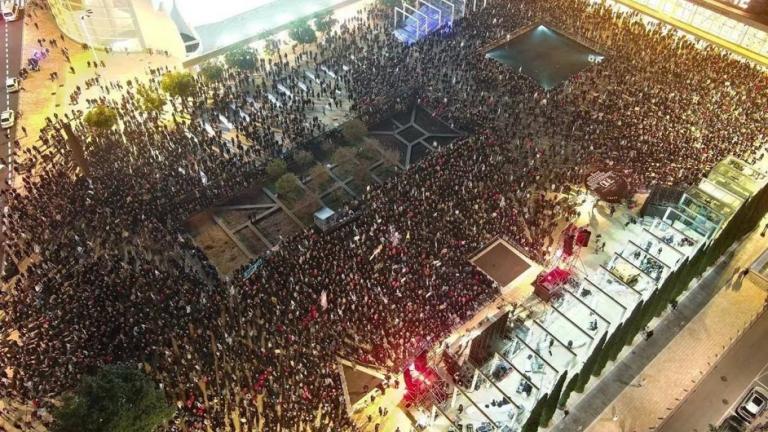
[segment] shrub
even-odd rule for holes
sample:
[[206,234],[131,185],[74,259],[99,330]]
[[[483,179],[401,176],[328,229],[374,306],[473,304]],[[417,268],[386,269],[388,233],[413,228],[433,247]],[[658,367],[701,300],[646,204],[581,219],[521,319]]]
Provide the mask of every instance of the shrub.
[[220,64],[212,62],[207,62],[200,68],[200,73],[206,81],[211,82],[220,80],[223,76],[224,72],[224,68]]
[[103,366],[94,376],[84,376],[80,385],[73,395],[66,396],[63,400],[63,405],[53,411],[54,423],[50,430],[54,432],[98,432],[102,431],[123,432],[151,432],[169,420],[174,413],[174,409],[167,405],[162,391],[142,372],[134,367],[119,365]]
[[353,119],[343,124],[341,128],[345,141],[350,144],[356,144],[360,142],[367,134],[368,130],[366,126],[361,120],[357,119]]
[[347,162],[354,159],[357,152],[354,149],[341,147],[336,150],[331,157],[331,160],[334,165],[343,165]]
[[294,41],[302,45],[312,43],[316,41],[317,37],[314,29],[310,26],[306,20],[300,20],[294,24],[289,31],[288,36]]
[[292,200],[298,197],[302,190],[299,184],[299,180],[294,174],[290,173],[286,173],[280,177],[277,181],[275,185],[277,191],[280,195]]
[[114,109],[106,105],[100,104],[93,108],[84,116],[83,120],[85,124],[93,128],[101,130],[108,130],[115,126],[117,122],[117,114]]
[[310,152],[303,150],[296,150],[293,154],[293,158],[295,162],[299,165],[303,167],[310,165],[314,160],[313,156]]
[[284,160],[277,158],[270,161],[265,168],[266,172],[271,179],[276,179],[284,175],[287,171],[287,166]]
[[225,62],[228,66],[242,70],[253,70],[258,66],[257,54],[255,50],[250,47],[241,47],[227,52],[224,57]]
[[316,192],[320,192],[325,185],[327,184],[331,177],[327,169],[323,166],[319,165],[314,165],[309,171],[309,175],[312,177],[314,186]]

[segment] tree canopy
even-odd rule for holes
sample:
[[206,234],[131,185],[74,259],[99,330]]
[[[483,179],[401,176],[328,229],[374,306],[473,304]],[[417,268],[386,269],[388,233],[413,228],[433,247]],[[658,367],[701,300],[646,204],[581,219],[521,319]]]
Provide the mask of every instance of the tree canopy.
[[161,89],[173,97],[178,97],[184,100],[194,94],[196,87],[196,83],[193,75],[188,72],[169,72],[164,75],[161,81]]
[[219,63],[213,62],[207,62],[201,66],[200,70],[200,74],[206,81],[211,82],[217,81],[221,79],[224,73],[224,69]]
[[120,365],[110,365],[100,368],[96,375],[83,377],[80,385],[74,394],[66,397],[62,406],[53,411],[54,421],[51,432],[152,432],[160,425],[168,421],[175,411],[166,403],[163,393],[146,375],[136,368]]
[[287,165],[285,161],[279,158],[275,158],[270,161],[267,165],[265,169],[268,176],[274,179],[276,179],[280,177],[287,172]]
[[334,26],[338,21],[333,15],[333,11],[329,11],[323,13],[315,18],[314,25],[315,29],[319,32],[324,34],[332,30]]
[[225,62],[228,66],[242,70],[254,70],[258,63],[257,53],[253,48],[246,46],[229,51],[224,55]]
[[307,44],[315,42],[317,38],[315,31],[309,24],[306,20],[301,20],[293,24],[289,32],[289,37],[296,42],[300,44]]
[[278,193],[279,194],[290,199],[294,199],[300,194],[301,190],[298,178],[294,174],[290,173],[286,173],[279,178],[276,182],[275,186]]
[[108,130],[114,127],[117,123],[117,113],[113,108],[103,104],[99,104],[86,113],[83,119],[85,124],[93,128],[101,130]]
[[343,147],[338,149],[332,154],[331,159],[332,163],[336,165],[341,165],[346,162],[354,160],[356,153],[356,151],[350,148]]
[[301,166],[307,166],[314,162],[314,158],[312,154],[305,150],[298,149],[293,152],[293,158],[296,163]]
[[159,113],[163,111],[167,101],[164,95],[159,92],[144,85],[140,85],[137,90],[137,93],[141,99],[143,110],[147,112],[154,112]]
[[315,191],[320,192],[331,178],[327,168],[319,164],[315,164],[309,171],[309,174],[313,181],[311,184]]
[[368,130],[365,124],[361,120],[357,119],[353,119],[348,121],[341,126],[342,135],[343,135],[347,143],[352,144],[356,144],[360,142],[367,134]]

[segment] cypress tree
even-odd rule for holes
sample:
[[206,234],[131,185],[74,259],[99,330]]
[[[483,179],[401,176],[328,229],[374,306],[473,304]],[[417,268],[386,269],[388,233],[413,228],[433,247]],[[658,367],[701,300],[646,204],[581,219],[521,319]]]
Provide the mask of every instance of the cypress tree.
[[642,309],[641,316],[641,327],[647,326],[652,320],[655,316],[655,313],[659,305],[661,298],[660,292],[658,290],[651,294],[651,295],[644,304]]
[[618,355],[624,347],[623,343],[626,338],[626,328],[623,322],[622,324],[621,322],[614,332],[613,337],[613,341],[609,344],[608,349],[608,361],[612,361],[616,359]]
[[625,321],[624,325],[627,330],[625,333],[625,338],[622,345],[630,345],[638,333],[642,329],[641,322],[641,312],[644,302],[641,300],[635,307],[629,318]]
[[579,373],[577,373],[571,377],[564,389],[561,396],[560,395],[559,405],[561,408],[565,407],[569,399],[571,394],[574,390],[579,379]]
[[675,298],[672,297],[675,288],[680,281],[679,270],[675,270],[670,274],[662,285],[659,289],[661,297],[661,300],[655,312],[655,315],[658,316],[665,310],[667,305]]
[[617,345],[620,345],[621,338],[622,324],[618,326],[607,340],[597,359],[594,371],[593,372],[593,376],[599,376],[605,367],[608,361],[612,360],[611,355],[615,350]]
[[577,381],[576,391],[582,392],[588,381],[589,381],[594,370],[597,358],[602,350],[606,339],[606,333],[604,333],[585,362],[579,374],[580,378],[578,382]]
[[522,429],[522,432],[535,432],[538,430],[542,412],[547,401],[548,394],[544,394],[536,403],[531,411],[527,420]]
[[539,425],[542,427],[547,427],[557,408],[561,393],[567,377],[567,371],[562,374],[549,394],[549,395],[543,408]]

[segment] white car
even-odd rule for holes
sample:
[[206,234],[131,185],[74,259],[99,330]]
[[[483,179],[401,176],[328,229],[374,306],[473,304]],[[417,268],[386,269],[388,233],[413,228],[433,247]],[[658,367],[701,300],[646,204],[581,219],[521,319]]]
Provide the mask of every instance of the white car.
[[7,78],[5,84],[7,93],[13,93],[19,91],[21,87],[21,81],[20,79],[15,77],[10,77],[12,78]]
[[737,414],[748,423],[751,423],[764,412],[768,403],[768,396],[762,388],[754,387],[742,401],[736,410]]
[[8,129],[12,127],[15,123],[16,116],[14,110],[7,110],[0,113],[0,128],[4,129]]
[[5,21],[9,22],[17,20],[19,18],[21,6],[14,0],[0,0],[0,13]]

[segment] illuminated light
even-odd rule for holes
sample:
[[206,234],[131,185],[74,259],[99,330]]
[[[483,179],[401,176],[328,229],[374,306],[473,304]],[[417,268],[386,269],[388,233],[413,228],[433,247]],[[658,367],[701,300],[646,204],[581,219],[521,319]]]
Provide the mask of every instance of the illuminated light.
[[318,9],[317,5],[312,4],[308,4],[303,7],[303,12],[306,14],[311,14],[318,10]]
[[237,35],[233,34],[225,34],[227,35],[222,35],[218,40],[218,45],[220,46],[224,46],[236,43],[237,42],[241,39],[241,37]]
[[[764,39],[760,42],[755,42],[756,46],[746,46],[746,44],[737,42],[751,32],[755,38],[764,38],[766,33],[761,29],[749,26],[701,6],[690,3],[684,0],[664,0],[660,2],[656,0],[616,0],[619,4],[609,0],[611,6],[620,10],[637,10],[642,12],[641,16],[645,22],[664,22],[678,28],[677,33],[687,32],[699,39],[701,44],[713,43],[730,51],[739,56],[764,64],[768,64],[768,57],[764,53],[768,44]],[[724,0],[716,0],[720,3],[733,4],[737,7],[744,3],[740,1]],[[689,10],[693,11],[689,14],[667,13],[667,11]]]
[[430,423],[429,417],[427,414],[420,410],[417,415],[417,423],[422,426],[426,426]]
[[295,18],[293,15],[289,14],[281,14],[278,18],[279,21],[282,22],[289,22],[294,20]]
[[263,29],[261,26],[255,24],[248,27],[248,31],[252,34],[257,34],[264,30]]
[[110,44],[110,48],[114,51],[123,51],[127,49],[132,49],[135,45],[133,41],[128,39],[117,41]]
[[276,2],[278,0],[220,0],[215,3],[214,7],[209,3],[202,2],[199,0],[175,0],[176,7],[189,25],[195,27],[202,25],[219,22],[269,4]]
[[750,0],[718,0],[726,4],[730,4],[739,8],[743,9],[747,9],[750,5]]
[[555,253],[553,258],[556,260],[563,256],[563,252],[561,248],[560,247]]

